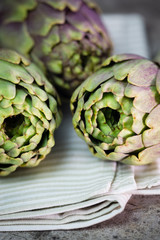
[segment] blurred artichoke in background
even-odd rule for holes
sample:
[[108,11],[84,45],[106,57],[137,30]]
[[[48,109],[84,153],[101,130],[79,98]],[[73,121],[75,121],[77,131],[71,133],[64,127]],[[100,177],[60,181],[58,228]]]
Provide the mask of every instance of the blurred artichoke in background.
[[93,73],[104,60],[110,54],[112,46],[111,41],[107,32],[101,21],[96,5],[91,0],[13,0],[6,0],[0,2],[1,15],[0,20],[1,27],[0,32],[0,44],[2,47],[6,47],[14,49],[26,56],[31,56],[32,60],[42,68],[48,75],[50,81],[57,85],[59,90],[65,95],[70,95],[77,86],[92,73]]
[[16,170],[17,167],[30,167],[37,166],[40,161],[44,159],[54,145],[54,137],[53,135],[56,127],[60,124],[61,118],[58,108],[59,100],[55,90],[38,68],[23,57],[15,52],[10,50],[1,49],[0,52],[0,175],[5,176]]
[[128,54],[129,55],[116,55],[107,59],[103,64],[103,67],[91,76],[78,87],[73,94],[71,100],[71,109],[73,113],[73,125],[77,133],[89,146],[89,148],[94,155],[100,158],[108,160],[120,161],[126,164],[141,165],[150,163],[160,157],[160,122],[159,118],[160,114],[160,66],[142,57]]

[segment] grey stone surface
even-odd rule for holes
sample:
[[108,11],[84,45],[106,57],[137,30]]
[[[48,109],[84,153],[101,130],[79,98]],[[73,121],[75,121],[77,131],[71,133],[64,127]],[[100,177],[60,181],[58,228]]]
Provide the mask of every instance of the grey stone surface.
[[[160,240],[160,196],[133,196],[127,205],[125,211],[110,220],[94,226],[89,228],[69,231],[53,231],[31,232],[0,232],[0,240],[31,240],[35,239],[44,240],[89,240],[117,240],[145,240]],[[151,54],[153,57],[160,48],[160,0],[95,0],[100,6],[103,10],[103,12],[110,13],[139,13],[143,15],[146,23],[146,28],[148,35],[148,40],[150,48]]]

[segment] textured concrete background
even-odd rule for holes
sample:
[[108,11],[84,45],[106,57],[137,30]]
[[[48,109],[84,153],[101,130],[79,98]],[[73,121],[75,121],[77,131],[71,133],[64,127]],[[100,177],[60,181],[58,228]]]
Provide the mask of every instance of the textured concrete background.
[[[6,232],[0,233],[0,240],[30,240],[34,239],[45,240],[62,240],[108,240],[106,239],[113,240],[117,239],[120,240],[128,240],[132,239],[137,240],[160,240],[160,196],[133,196],[127,205],[125,211],[112,219],[103,223],[94,226],[86,229],[75,230],[71,231],[54,231],[32,232]],[[148,40],[152,56],[154,56],[160,47],[160,0],[95,0],[100,6],[103,10],[103,12],[110,13],[139,13],[144,16],[146,24],[146,28],[148,35]]]

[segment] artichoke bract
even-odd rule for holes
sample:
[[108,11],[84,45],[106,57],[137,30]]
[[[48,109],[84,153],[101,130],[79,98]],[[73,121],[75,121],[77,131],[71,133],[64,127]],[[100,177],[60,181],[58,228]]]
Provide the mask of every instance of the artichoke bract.
[[65,95],[70,95],[77,86],[92,73],[95,71],[105,58],[109,56],[112,46],[110,38],[104,26],[101,21],[96,5],[91,0],[13,0],[5,0],[1,4],[1,14],[0,21],[1,25],[0,32],[0,46],[14,49],[26,56],[30,55],[33,61],[41,67],[48,75],[50,81],[57,85],[58,89]]
[[38,165],[46,156],[54,145],[54,131],[59,126],[61,119],[61,115],[59,111],[59,98],[55,90],[50,82],[46,78],[38,67],[17,53],[11,50],[0,49],[0,176],[5,176],[14,171],[19,167],[33,167]]
[[157,159],[160,158],[160,122],[159,118],[160,114],[160,69],[159,65],[151,61],[140,56],[129,54],[123,55],[115,55],[109,58],[103,63],[102,68],[93,74],[76,89],[71,98],[71,109],[73,113],[73,125],[75,130],[80,137],[85,140],[93,154],[101,159],[117,161],[133,165],[139,165],[148,164]]

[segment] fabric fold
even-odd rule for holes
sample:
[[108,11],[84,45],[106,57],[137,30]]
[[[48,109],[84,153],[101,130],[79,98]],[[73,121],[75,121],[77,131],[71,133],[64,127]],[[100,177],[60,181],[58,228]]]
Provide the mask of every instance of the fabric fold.
[[[30,212],[30,216],[26,217],[26,212],[20,213],[18,218],[13,214],[12,216],[9,215],[1,218],[0,223],[0,230],[7,231],[13,231],[20,230],[18,231],[37,230],[45,230],[72,229],[88,227],[101,222],[109,219],[115,216],[123,211],[127,203],[131,196],[131,194],[122,194],[120,195],[110,195],[104,196],[94,199],[94,201],[90,202],[91,206],[83,207],[82,209],[80,205],[78,209],[61,213],[45,215],[43,216],[33,217],[34,213]],[[53,211],[50,209],[50,213]]]

